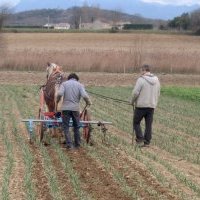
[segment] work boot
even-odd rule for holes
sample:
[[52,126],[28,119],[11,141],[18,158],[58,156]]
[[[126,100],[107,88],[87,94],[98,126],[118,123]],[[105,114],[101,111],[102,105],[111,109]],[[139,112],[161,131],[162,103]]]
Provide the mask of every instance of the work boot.
[[150,148],[150,144],[144,143],[141,147],[143,148],[144,147],[148,148],[149,146]]
[[137,145],[140,145],[144,143],[144,140],[142,139],[135,138],[137,139],[135,140]]
[[65,146],[66,150],[73,150],[75,148],[71,145],[67,145]]

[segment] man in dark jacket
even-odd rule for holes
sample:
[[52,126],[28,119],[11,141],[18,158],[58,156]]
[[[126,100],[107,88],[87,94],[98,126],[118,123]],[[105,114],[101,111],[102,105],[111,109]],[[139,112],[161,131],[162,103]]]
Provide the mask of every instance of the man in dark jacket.
[[82,84],[80,83],[79,82],[79,78],[75,73],[71,73],[68,77],[68,80],[62,83],[57,94],[57,104],[60,100],[62,96],[63,98],[63,102],[61,108],[62,112],[63,126],[66,142],[66,148],[70,149],[71,148],[73,147],[71,137],[69,131],[70,120],[71,118],[73,122],[74,132],[74,146],[76,147],[80,147],[80,142],[81,144],[80,137],[79,129],[80,115],[80,105],[79,105],[81,98],[82,97],[85,101],[87,105],[91,105],[91,102],[89,97]]
[[[137,81],[132,93],[132,100],[131,102],[133,106],[135,106],[133,122],[133,129],[135,130],[136,138],[136,143],[139,144],[144,143],[143,147],[144,146],[148,146],[150,143],[152,136],[152,126],[154,110],[156,108],[158,100],[160,93],[160,84],[158,78],[150,72],[150,68],[149,65],[143,65],[141,68],[141,74]],[[140,124],[143,118],[145,119],[145,130],[143,135]]]

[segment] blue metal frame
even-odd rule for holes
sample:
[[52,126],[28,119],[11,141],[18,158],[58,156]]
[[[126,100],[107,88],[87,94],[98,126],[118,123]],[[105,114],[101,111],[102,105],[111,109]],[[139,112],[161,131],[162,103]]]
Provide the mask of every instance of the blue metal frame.
[[[56,128],[61,127],[62,123],[62,118],[57,118],[54,120],[55,119],[44,120],[28,119],[24,122],[26,122],[28,126],[28,130],[30,137],[32,137],[34,128],[34,123],[37,122],[43,122],[45,128]],[[88,126],[88,123],[86,123],[80,122],[79,125],[80,128],[83,128]],[[71,118],[69,126],[72,127],[73,127],[73,122]]]

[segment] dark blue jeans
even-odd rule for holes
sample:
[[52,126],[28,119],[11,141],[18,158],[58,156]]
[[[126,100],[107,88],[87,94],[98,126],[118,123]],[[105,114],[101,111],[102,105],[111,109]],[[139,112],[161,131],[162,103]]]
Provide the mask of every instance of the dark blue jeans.
[[70,119],[72,119],[74,131],[74,143],[75,147],[79,147],[80,145],[80,134],[79,130],[80,126],[79,125],[80,123],[80,119],[79,112],[77,111],[64,110],[62,113],[63,127],[65,137],[66,141],[66,147],[72,147],[72,143],[71,136],[69,132],[70,124]]
[[[154,110],[153,108],[135,108],[133,120],[133,129],[135,130],[136,138],[136,142],[139,142],[144,141],[145,144],[150,144],[150,143],[152,136],[152,126]],[[142,130],[140,124],[143,118],[145,119],[145,129],[144,134],[143,136]]]

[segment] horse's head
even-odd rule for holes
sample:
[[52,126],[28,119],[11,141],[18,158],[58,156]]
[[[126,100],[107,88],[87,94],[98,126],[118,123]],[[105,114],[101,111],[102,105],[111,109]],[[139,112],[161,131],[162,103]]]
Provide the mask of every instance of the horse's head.
[[49,63],[48,61],[46,70],[47,74],[47,78],[48,80],[50,76],[53,75],[57,73],[61,73],[62,71],[62,67],[57,65],[58,64],[53,63]]

